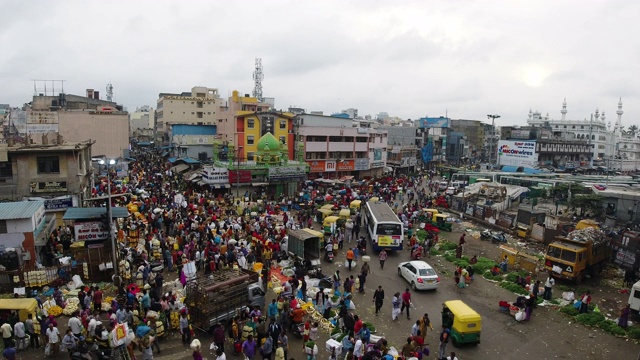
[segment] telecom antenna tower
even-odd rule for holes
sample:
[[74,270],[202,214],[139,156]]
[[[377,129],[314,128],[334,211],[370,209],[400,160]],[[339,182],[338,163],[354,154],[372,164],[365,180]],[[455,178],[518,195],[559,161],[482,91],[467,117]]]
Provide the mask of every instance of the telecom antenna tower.
[[253,74],[254,84],[253,97],[257,98],[258,102],[262,102],[263,100],[262,81],[264,78],[262,63],[261,58],[255,58],[255,70]]
[[113,87],[111,83],[109,82],[106,87],[106,97],[107,101],[112,102],[113,96]]

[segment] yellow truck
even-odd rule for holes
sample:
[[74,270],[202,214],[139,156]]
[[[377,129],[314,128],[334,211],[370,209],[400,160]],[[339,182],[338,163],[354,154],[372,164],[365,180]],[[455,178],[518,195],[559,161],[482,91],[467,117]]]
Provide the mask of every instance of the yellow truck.
[[601,230],[592,227],[588,227],[581,230],[575,230],[571,232],[565,237],[558,237],[548,245],[544,259],[545,269],[555,277],[572,280],[579,284],[586,275],[594,276],[600,272],[610,257],[610,248],[608,239],[605,233]]

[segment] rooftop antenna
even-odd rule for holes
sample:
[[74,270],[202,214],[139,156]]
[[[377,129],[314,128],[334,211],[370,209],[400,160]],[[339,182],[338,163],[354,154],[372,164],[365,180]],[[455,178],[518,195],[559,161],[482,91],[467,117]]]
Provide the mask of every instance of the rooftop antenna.
[[253,97],[257,98],[258,102],[262,102],[263,100],[262,81],[264,78],[262,63],[261,58],[255,58],[255,70],[253,74],[254,84]]

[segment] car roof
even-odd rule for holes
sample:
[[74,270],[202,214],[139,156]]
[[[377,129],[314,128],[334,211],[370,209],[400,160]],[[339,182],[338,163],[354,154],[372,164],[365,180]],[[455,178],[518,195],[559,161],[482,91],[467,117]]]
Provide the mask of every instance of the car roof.
[[409,262],[410,264],[419,269],[424,269],[433,268],[429,264],[423,261],[415,260]]

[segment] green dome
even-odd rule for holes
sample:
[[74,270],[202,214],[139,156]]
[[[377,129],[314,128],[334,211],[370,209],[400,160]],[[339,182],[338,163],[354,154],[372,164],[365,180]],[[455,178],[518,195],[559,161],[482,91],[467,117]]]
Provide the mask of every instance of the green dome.
[[269,132],[268,132],[259,139],[257,145],[257,150],[260,151],[279,151],[281,146],[280,142],[274,135]]

